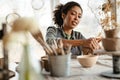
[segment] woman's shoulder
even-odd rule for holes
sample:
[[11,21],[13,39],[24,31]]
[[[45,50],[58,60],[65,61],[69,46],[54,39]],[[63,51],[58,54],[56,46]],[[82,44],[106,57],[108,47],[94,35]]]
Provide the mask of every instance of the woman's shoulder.
[[49,29],[56,29],[56,27],[54,26],[50,26],[46,29],[48,30]]
[[54,26],[49,26],[47,29],[47,31],[51,30],[49,31],[53,30],[56,31],[56,27]]
[[60,29],[61,28],[59,28],[55,26],[49,26],[47,29],[47,31],[52,30],[56,31]]

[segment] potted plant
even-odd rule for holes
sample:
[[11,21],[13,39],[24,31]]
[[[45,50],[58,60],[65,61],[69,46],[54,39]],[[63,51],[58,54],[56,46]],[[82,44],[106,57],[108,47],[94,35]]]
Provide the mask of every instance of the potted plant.
[[107,0],[107,2],[102,5],[102,10],[101,8],[102,12],[102,15],[101,13],[102,17],[101,19],[100,19],[103,30],[104,30],[105,38],[102,39],[102,43],[105,50],[110,51],[115,51],[120,50],[120,27],[117,22],[116,17],[116,5],[115,7],[116,3],[120,3],[118,2],[114,3],[110,1],[112,0]]
[[120,31],[119,25],[118,24],[116,20],[116,10],[114,8],[115,3],[113,3],[109,0],[107,0],[107,2],[102,5],[102,10],[101,8],[102,12],[101,16],[102,14],[102,16],[100,20],[101,22],[102,27],[104,31],[106,39],[107,38],[115,38],[120,36],[118,35]]

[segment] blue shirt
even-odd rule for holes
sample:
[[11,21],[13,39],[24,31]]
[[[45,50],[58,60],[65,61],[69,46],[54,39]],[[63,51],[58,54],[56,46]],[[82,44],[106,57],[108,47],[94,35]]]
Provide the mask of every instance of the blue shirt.
[[[48,27],[46,35],[46,41],[50,46],[52,44],[54,40],[62,38],[62,39],[66,39],[70,40],[68,39],[72,40],[81,39],[85,39],[85,37],[79,32],[73,30],[71,35],[70,36],[66,34],[65,33],[62,28],[57,28],[53,26],[49,26],[51,27]],[[83,46],[75,46],[71,48],[71,51],[72,55],[81,55],[82,53],[82,49],[81,51],[82,47]]]

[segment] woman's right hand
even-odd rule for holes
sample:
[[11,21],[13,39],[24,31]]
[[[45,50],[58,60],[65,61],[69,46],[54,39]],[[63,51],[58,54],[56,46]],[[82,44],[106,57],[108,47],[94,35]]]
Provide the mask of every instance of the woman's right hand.
[[98,40],[95,38],[91,38],[83,40],[83,47],[90,48],[91,50],[95,50],[100,48],[100,46]]

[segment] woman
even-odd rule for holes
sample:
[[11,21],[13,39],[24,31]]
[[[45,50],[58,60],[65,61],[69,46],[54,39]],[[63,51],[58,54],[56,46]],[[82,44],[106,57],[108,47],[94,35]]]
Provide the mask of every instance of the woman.
[[73,30],[79,23],[83,13],[83,11],[81,7],[78,3],[72,1],[70,2],[69,2],[64,5],[62,4],[58,5],[54,11],[54,15],[53,20],[54,22],[57,26],[57,28],[53,26],[48,27],[46,37],[46,41],[49,45],[53,44],[54,40],[61,39],[62,39],[62,41],[64,45],[69,44],[73,45],[72,46],[71,51],[73,55],[81,55],[82,53],[82,48],[86,48],[91,50],[89,51],[91,51],[95,50],[99,48],[98,40],[96,38],[92,38],[86,39],[85,38],[81,33]]

